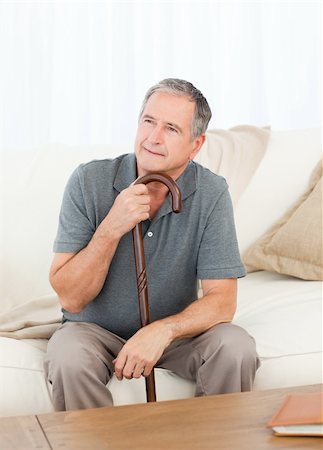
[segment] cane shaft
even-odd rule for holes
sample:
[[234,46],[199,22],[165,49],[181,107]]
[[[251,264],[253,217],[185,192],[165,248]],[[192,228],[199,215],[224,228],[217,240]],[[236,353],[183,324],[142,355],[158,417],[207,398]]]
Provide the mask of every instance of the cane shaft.
[[[147,280],[145,260],[142,236],[142,226],[140,222],[133,230],[133,240],[135,257],[137,281],[138,298],[141,326],[142,327],[146,326],[150,322],[149,313],[149,306],[148,297]],[[147,402],[156,402],[156,395],[154,373],[153,369],[150,374],[145,379],[146,391]]]
[[133,240],[135,259],[137,281],[137,285],[139,306],[141,326],[142,327],[146,326],[149,322],[149,306],[148,297],[147,280],[145,258],[143,245],[142,232],[142,227],[141,223],[138,223],[133,230]]
[[[139,222],[132,231],[135,259],[137,282],[138,297],[141,327],[148,325],[150,321],[149,314],[149,307],[147,281],[146,267],[143,243],[142,230],[142,226]],[[172,199],[172,210],[177,213],[181,211],[181,193],[176,183],[168,176],[156,173],[154,174],[149,174],[137,179],[134,184],[154,182],[160,182],[167,186],[171,193]],[[149,376],[145,378],[146,386],[146,394],[148,402],[156,402],[156,392],[154,374],[154,370],[152,370]]]

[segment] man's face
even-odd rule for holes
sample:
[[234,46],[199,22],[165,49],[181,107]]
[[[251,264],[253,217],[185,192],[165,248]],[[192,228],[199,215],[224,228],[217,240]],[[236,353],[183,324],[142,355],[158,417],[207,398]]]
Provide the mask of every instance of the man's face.
[[167,174],[176,180],[184,171],[189,161],[195,157],[204,141],[204,135],[191,140],[191,125],[194,112],[195,104],[184,97],[162,92],[156,92],[149,98],[139,122],[135,143],[135,152],[137,160],[138,175],[140,176],[153,172],[158,172]]

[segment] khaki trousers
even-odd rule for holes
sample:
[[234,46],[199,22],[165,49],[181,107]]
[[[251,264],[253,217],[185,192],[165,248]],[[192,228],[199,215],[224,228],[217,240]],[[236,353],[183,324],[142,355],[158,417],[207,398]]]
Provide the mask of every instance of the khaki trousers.
[[[66,322],[57,329],[49,341],[47,352],[44,364],[46,374],[53,387],[53,403],[56,411],[80,409],[114,405],[112,396],[106,385],[113,374],[114,367],[112,362],[119,352],[124,344],[125,340],[93,323],[77,322]],[[196,396],[246,391],[251,390],[256,371],[259,365],[254,339],[243,329],[230,323],[223,323],[215,326],[198,336],[173,342],[164,352],[156,366],[170,370],[182,377],[196,382]]]

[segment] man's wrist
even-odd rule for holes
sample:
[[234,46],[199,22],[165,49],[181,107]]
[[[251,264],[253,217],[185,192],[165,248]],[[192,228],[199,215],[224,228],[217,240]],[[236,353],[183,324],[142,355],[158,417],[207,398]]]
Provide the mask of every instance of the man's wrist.
[[168,345],[170,344],[179,337],[180,337],[180,327],[177,321],[172,317],[168,317],[160,321],[163,326],[163,332],[166,336],[168,340]]

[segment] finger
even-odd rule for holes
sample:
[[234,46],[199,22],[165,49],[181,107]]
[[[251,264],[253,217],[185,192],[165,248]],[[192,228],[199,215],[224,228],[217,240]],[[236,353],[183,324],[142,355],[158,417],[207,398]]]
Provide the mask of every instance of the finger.
[[149,195],[139,195],[135,197],[135,199],[137,204],[143,206],[149,206],[151,200]]
[[149,204],[151,200],[150,196],[149,195],[145,193],[131,192],[127,191],[129,192],[123,192],[119,194],[126,204],[128,203],[131,205],[135,204],[133,203],[140,204]]
[[154,366],[150,365],[147,364],[144,369],[144,370],[142,374],[142,376],[147,377],[149,376]]
[[150,215],[150,209],[148,208],[140,208],[140,210],[137,210],[130,218],[130,212],[128,218],[131,219],[132,228],[138,223],[146,220],[149,219]]
[[135,378],[141,378],[139,377],[143,376],[144,370],[145,370],[143,366],[141,365],[137,365],[135,369],[132,374],[132,377]]
[[113,361],[115,370],[115,374],[118,380],[121,381],[123,378],[123,374],[124,368],[126,364],[127,360],[127,356],[122,354],[121,352],[120,352],[116,359]]
[[139,195],[144,195],[144,194],[148,195],[148,189],[146,185],[144,184],[135,184],[137,185],[132,184],[130,186],[133,191],[134,192]]
[[135,370],[135,366],[134,364],[129,362],[129,360],[128,360],[123,370],[123,374],[124,378],[128,379],[132,379]]

